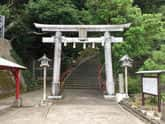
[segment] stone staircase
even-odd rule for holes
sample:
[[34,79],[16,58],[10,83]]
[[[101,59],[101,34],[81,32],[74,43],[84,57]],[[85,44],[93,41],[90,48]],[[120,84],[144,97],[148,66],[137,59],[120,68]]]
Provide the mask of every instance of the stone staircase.
[[74,71],[73,72],[70,76],[65,82],[64,87],[66,89],[96,89],[98,88],[97,73],[97,69],[98,61],[97,57],[91,59],[86,61],[86,62],[82,64]]

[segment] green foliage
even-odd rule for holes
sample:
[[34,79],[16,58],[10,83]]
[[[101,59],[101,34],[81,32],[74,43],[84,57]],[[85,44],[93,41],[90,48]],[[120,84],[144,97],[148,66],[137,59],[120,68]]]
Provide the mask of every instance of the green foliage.
[[0,15],[6,15],[4,16],[9,17],[10,15],[10,9],[5,5],[0,5]]
[[67,56],[64,56],[62,62],[62,67],[61,65],[62,69],[61,67],[61,72],[64,72],[68,67],[69,66],[72,64],[72,58]]
[[161,99],[164,103],[165,101],[165,93],[161,94]]
[[141,93],[140,92],[140,82],[139,78],[138,78],[134,76],[135,77],[129,77],[128,80],[128,90],[129,94]]
[[[162,20],[162,16],[159,14],[144,14],[138,17],[137,17],[139,21],[137,24],[137,20],[135,23],[133,22],[131,27],[126,31],[124,35],[125,37],[125,42],[122,44],[115,44],[112,49],[113,49],[113,55],[115,62],[116,63],[124,54],[128,54],[134,61],[134,65],[133,66],[134,72],[138,70],[142,65],[145,60],[150,56],[151,56],[152,52],[151,51],[155,50],[160,47],[161,44],[163,44],[165,37],[164,23]],[[119,66],[116,64],[115,70],[118,70]],[[119,52],[116,52],[117,51]]]
[[159,7],[164,4],[165,4],[165,1],[163,0],[134,0],[134,4],[138,5],[142,10],[144,13],[154,13],[158,12]]
[[[157,50],[153,51],[151,57],[147,59],[144,63],[144,65],[139,69],[142,70],[165,70],[165,58],[164,60],[165,54],[165,43],[163,46],[162,44],[159,50]],[[163,84],[165,84],[165,76],[163,73],[160,78],[160,82]],[[163,91],[162,91],[163,93],[165,92]]]
[[[27,90],[32,90],[37,88],[41,86],[40,85],[38,81],[32,80],[32,74],[30,70],[26,70],[22,71],[22,73],[26,84],[27,86]],[[20,58],[14,50],[11,50],[11,55],[17,62],[18,63],[22,65],[23,65],[22,59]]]
[[160,69],[161,70],[165,70],[165,58],[164,60],[165,54],[165,45],[161,45],[161,46],[160,50],[157,50],[153,51],[151,57],[147,59],[144,63],[144,64],[141,69],[142,70],[156,70]]
[[57,0],[53,1],[45,0],[40,0],[36,1],[30,0],[28,4],[26,6],[26,13],[28,17],[28,20],[31,21],[31,24],[35,22],[45,23],[60,24],[66,23],[73,24],[78,23],[78,18],[77,14],[78,14],[76,9],[75,8],[75,7],[71,2],[70,0],[66,1]]
[[95,49],[89,48],[87,48],[87,49],[79,52],[80,57],[78,58],[81,60],[84,58],[95,55],[99,52]]
[[95,24],[118,24],[125,23],[132,19],[139,14],[140,9],[137,8],[132,6],[132,0],[110,0],[112,1],[106,0],[87,0],[86,4],[86,8],[88,8],[88,10],[93,16],[92,20],[94,23]]
[[[131,27],[123,33],[115,33],[116,36],[124,36],[124,43],[113,44],[112,49],[113,61],[113,65],[115,76],[122,71],[120,65],[119,60],[124,54],[128,54],[134,61],[133,68],[129,71],[131,71],[130,76],[135,75],[135,71],[136,71],[144,64],[142,68],[147,69],[164,69],[164,63],[162,64],[164,54],[160,51],[158,51],[161,45],[165,43],[165,12],[165,8],[160,0],[135,0],[133,3],[133,0],[66,0],[26,0],[20,3],[19,4],[19,8],[16,4],[13,4],[10,9],[7,5],[0,6],[0,14],[4,14],[13,25],[7,32],[7,37],[12,39],[12,44],[14,48],[17,53],[27,65],[34,59],[39,58],[44,52],[49,54],[52,58],[52,50],[51,46],[47,45],[41,43],[41,37],[48,34],[44,34],[37,37],[35,32],[40,32],[35,30],[33,23],[35,22],[39,23],[60,24],[113,24],[132,23]],[[77,45],[77,49],[72,49],[72,45],[69,44],[67,48],[63,48],[62,61],[62,66],[63,70],[76,59],[81,55],[78,53],[83,53],[81,56],[85,56],[84,54],[88,55],[88,53],[92,51],[82,52],[82,46]],[[104,49],[101,47],[99,57],[103,65],[104,62]],[[138,89],[134,89],[133,85],[137,86],[137,83],[128,84],[131,86],[130,92],[134,91],[132,90],[138,91]],[[70,36],[77,36],[77,34],[71,33],[65,33],[65,35]],[[142,13],[140,8],[136,6],[133,6],[133,4],[138,5],[142,8]],[[136,82],[132,77],[131,82]],[[14,3],[18,3],[18,1],[16,0]],[[98,34],[92,35],[97,36]],[[30,79],[30,74],[28,74]],[[149,14],[143,13],[145,12]]]
[[157,105],[157,97],[153,96],[148,96],[150,97],[146,100],[146,104],[151,105]]
[[159,14],[160,12],[163,16],[163,21],[165,21],[165,4],[163,5],[159,8]]
[[0,15],[4,15],[7,21],[5,22],[8,23],[9,22],[11,14],[11,10],[9,9],[7,5],[0,5]]

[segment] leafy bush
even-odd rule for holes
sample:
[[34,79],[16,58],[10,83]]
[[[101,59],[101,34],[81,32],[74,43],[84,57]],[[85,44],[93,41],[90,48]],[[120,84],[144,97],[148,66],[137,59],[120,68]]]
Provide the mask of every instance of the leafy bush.
[[161,99],[164,103],[165,101],[165,93],[162,93],[161,95]]
[[131,94],[135,94],[140,92],[140,87],[141,83],[139,78],[135,77],[129,77],[128,80],[128,92]]

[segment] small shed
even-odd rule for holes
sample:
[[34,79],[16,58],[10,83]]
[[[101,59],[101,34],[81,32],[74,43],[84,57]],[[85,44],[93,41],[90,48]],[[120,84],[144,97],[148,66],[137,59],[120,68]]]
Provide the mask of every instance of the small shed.
[[26,68],[26,67],[10,61],[5,59],[1,57],[0,58],[0,70],[7,70],[12,72],[14,76],[16,84],[15,86],[16,86],[15,96],[16,98],[16,102],[17,106],[21,106],[20,93],[20,70],[25,70]]

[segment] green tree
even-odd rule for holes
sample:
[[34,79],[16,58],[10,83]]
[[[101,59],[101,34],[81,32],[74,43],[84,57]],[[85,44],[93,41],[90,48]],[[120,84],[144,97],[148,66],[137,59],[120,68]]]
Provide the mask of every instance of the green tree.
[[165,58],[165,45],[161,45],[160,49],[158,50],[153,51],[151,57],[147,59],[144,63],[144,64],[141,69],[142,70],[160,70],[158,69],[163,70],[165,70],[165,61],[164,56]]
[[[0,8],[0,12],[10,12],[5,14],[10,18],[9,24],[11,25],[7,32],[7,36],[12,39],[12,43],[17,53],[28,63],[29,57],[36,58],[40,56],[45,52],[51,54],[53,49],[53,47],[41,43],[41,37],[47,35],[42,33],[35,33],[40,31],[35,29],[33,23],[35,22],[39,23],[60,24],[113,24],[132,23],[131,27],[123,33],[115,33],[116,36],[124,36],[124,43],[118,44],[113,44],[112,50],[113,54],[113,64],[116,76],[121,69],[120,65],[119,60],[124,54],[128,54],[132,58],[134,59],[134,65],[132,71],[131,69],[132,74],[142,66],[145,60],[152,56],[152,51],[160,49],[160,45],[165,43],[165,28],[164,30],[165,22],[164,23],[165,16],[164,9],[163,5],[159,10],[159,7],[151,12],[154,14],[144,14],[144,12],[150,13],[150,10],[146,7],[142,8],[143,12],[141,12],[141,9],[135,5],[139,4],[136,0],[135,3],[131,0],[81,0],[45,0],[31,0],[25,5],[26,1],[23,0],[18,7],[14,5],[10,9],[5,4],[6,8]],[[83,48],[79,45],[78,48],[73,50],[71,44],[68,48],[64,48],[63,53],[63,59],[61,60],[71,63],[71,60],[77,58],[78,54]],[[100,58],[104,58],[103,52],[103,47],[100,51]],[[77,36],[77,34],[71,33],[67,33],[64,35],[71,36]],[[158,11],[163,14],[157,14]],[[148,5],[144,2],[145,6]],[[150,3],[152,3],[157,0],[155,0]],[[144,5],[138,5],[141,7]],[[93,34],[96,36],[97,34]],[[14,1],[20,1],[16,0]]]
[[76,8],[72,3],[70,0],[66,1],[58,0],[53,1],[47,0],[41,0],[35,1],[31,0],[26,6],[26,14],[28,19],[31,23],[31,24],[35,22],[43,23],[58,24],[66,24],[64,23],[73,24],[77,24],[78,22],[78,14]]
[[11,13],[11,12],[7,5],[0,5],[0,15],[4,15],[7,21],[8,24],[10,19]]
[[165,1],[163,0],[134,0],[134,4],[137,5],[142,9],[143,13],[157,13],[160,6],[164,4],[165,4]]

